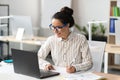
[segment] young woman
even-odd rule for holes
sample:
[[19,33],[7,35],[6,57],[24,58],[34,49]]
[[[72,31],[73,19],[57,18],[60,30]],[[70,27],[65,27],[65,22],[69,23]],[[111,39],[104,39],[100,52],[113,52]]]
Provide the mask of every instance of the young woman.
[[93,64],[92,63],[92,59],[89,48],[88,43],[84,35],[80,34],[73,33],[70,29],[74,24],[74,20],[72,16],[73,14],[73,10],[71,8],[67,7],[63,7],[60,11],[60,12],[55,13],[52,18],[51,24],[49,25],[50,29],[54,32],[55,35],[49,37],[45,43],[45,44],[41,46],[40,50],[38,51],[39,63],[43,65],[46,70],[50,70],[54,69],[53,65],[46,61],[45,60],[50,51],[51,51],[51,53],[52,59],[55,65],[58,66],[66,67],[66,71],[69,73],[73,73],[77,71],[81,71],[90,69],[91,68]]

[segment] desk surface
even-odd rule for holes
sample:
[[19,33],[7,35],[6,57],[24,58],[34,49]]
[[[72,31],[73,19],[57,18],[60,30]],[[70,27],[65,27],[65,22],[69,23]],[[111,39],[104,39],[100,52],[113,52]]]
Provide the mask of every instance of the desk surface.
[[16,42],[29,44],[36,45],[41,45],[43,41],[44,42],[46,39],[45,37],[36,37],[36,36],[31,39],[17,40],[16,41],[15,37],[11,36],[1,36],[0,39],[0,41],[9,42]]
[[97,72],[93,72],[98,75],[103,76],[108,80],[120,80],[120,76],[119,75],[111,74],[103,73]]
[[110,44],[106,44],[106,46],[105,51],[109,53],[120,54],[120,45]]
[[[12,63],[2,63],[4,62],[0,63],[0,79],[3,80],[41,80],[39,79],[32,77],[19,74],[14,73],[13,68],[13,67]],[[120,80],[120,76],[111,74],[106,74],[104,73],[92,72],[100,76],[104,76],[104,77],[108,79],[106,80]],[[44,80],[65,80],[62,75],[58,75],[60,76],[49,77],[51,78],[41,79]],[[74,79],[76,80],[81,80],[79,79]],[[78,74],[79,76],[81,75],[79,74]],[[69,79],[72,80],[73,80],[73,79]]]
[[[113,54],[120,54],[120,45],[112,44],[106,44],[105,52],[104,61],[104,72],[107,73],[108,73],[108,64],[110,69],[111,68],[120,69],[120,65],[117,64],[117,66],[114,62],[114,55]],[[112,56],[110,56],[108,55],[110,54],[112,53]],[[107,57],[109,56],[109,58]]]

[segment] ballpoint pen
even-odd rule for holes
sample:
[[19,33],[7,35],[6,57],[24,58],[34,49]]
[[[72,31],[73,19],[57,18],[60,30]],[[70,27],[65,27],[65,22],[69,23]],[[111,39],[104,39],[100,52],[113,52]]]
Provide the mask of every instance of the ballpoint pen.
[[71,67],[72,65],[75,61],[75,57],[70,64]]
[[71,67],[73,63],[73,60],[70,64]]

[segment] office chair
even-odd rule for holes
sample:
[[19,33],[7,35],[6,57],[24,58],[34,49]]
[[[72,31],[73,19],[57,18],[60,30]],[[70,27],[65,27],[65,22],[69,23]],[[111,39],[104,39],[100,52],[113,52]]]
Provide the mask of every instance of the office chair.
[[88,70],[90,71],[101,72],[102,68],[103,57],[105,48],[106,42],[96,41],[88,41],[89,47],[90,47],[90,51],[92,56],[93,61],[93,65],[92,69]]

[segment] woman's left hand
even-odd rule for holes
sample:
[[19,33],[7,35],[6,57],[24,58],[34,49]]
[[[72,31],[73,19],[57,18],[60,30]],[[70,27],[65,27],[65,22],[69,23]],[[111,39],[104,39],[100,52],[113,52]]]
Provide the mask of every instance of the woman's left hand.
[[74,66],[68,66],[67,65],[66,70],[68,73],[72,73],[76,72],[76,70]]

